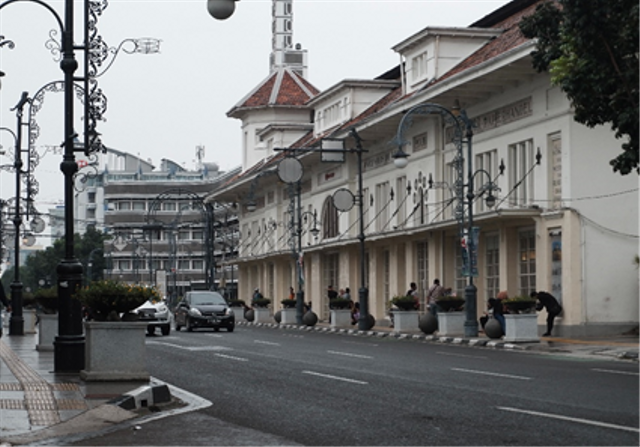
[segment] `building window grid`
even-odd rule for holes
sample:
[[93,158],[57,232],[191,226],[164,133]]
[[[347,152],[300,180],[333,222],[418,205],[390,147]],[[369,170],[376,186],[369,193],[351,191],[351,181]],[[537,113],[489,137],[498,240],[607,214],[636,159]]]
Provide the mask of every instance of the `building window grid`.
[[519,295],[528,296],[531,292],[536,290],[536,259],[535,236],[535,230],[524,230],[519,232]]
[[390,269],[391,263],[389,250],[384,250],[383,253],[383,301],[388,305],[391,298],[390,287]]
[[[474,185],[475,191],[480,191],[482,186],[489,181],[493,181],[496,172],[498,171],[497,166],[497,148],[480,154],[477,153],[475,162],[476,172],[481,169],[487,172],[488,176],[485,174],[478,174],[474,180]],[[486,199],[487,195],[486,193],[482,196],[477,197],[474,205],[476,213],[487,211],[488,209],[484,199]]]
[[398,199],[397,213],[396,220],[396,226],[405,226],[406,214],[406,203],[405,199],[406,189],[406,185],[407,179],[403,176],[396,179],[396,188]]
[[[330,285],[333,285],[336,290],[338,287],[339,271],[339,253],[331,253],[323,256],[322,269],[322,278],[326,288]],[[328,305],[328,300],[326,305],[321,306],[321,311],[322,315],[321,318],[326,318]],[[328,298],[325,293],[325,299],[329,300]]]
[[389,181],[376,185],[376,195],[375,200],[376,210],[375,225],[376,231],[380,232],[384,231],[388,228],[389,218],[389,206],[388,202],[389,198]]
[[425,51],[412,59],[412,80],[415,81],[419,80],[427,76],[427,52]]
[[527,175],[535,163],[534,159],[533,140],[532,139],[509,145],[509,189],[511,193],[509,202],[511,206],[522,206],[531,203],[533,199],[534,183],[534,177],[531,175]]
[[485,237],[485,261],[486,271],[485,273],[486,277],[485,281],[486,287],[486,297],[489,298],[496,297],[499,291],[499,234],[490,234]]

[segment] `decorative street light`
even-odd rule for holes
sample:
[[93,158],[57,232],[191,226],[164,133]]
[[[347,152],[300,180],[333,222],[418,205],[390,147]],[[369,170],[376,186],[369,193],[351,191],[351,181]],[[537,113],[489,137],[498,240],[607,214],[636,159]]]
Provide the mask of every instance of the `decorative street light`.
[[[290,211],[291,217],[290,228],[292,233],[296,235],[297,246],[292,244],[292,251],[296,267],[298,288],[296,296],[296,324],[303,325],[304,307],[304,274],[302,246],[303,220],[307,215],[313,216],[313,226],[310,231],[316,238],[319,232],[317,225],[317,216],[316,212],[303,212],[301,202],[301,181],[304,171],[302,164],[298,159],[291,156],[287,156],[279,162],[277,170],[278,176],[282,182],[289,184],[291,193]],[[297,201],[294,207],[294,197]],[[296,149],[290,149],[292,152]]]
[[[83,271],[82,265],[74,254],[74,176],[79,169],[75,159],[74,133],[74,80],[81,79],[85,82],[85,95],[88,95],[84,105],[85,128],[83,149],[86,154],[104,149],[93,124],[100,118],[106,103],[99,101],[104,98],[99,89],[96,89],[94,61],[103,59],[103,55],[93,47],[95,40],[90,38],[90,33],[95,31],[95,22],[107,4],[107,0],[84,0],[84,40],[82,45],[75,45],[74,40],[74,8],[75,0],[64,0],[64,21],[53,7],[41,0],[7,0],[0,4],[0,11],[9,5],[19,2],[35,3],[47,9],[53,16],[60,31],[61,40],[59,50],[62,55],[60,66],[64,74],[64,153],[60,168],[64,176],[65,231],[64,244],[64,256],[57,268],[59,308],[58,334],[54,342],[54,372],[79,372],[85,365],[84,350],[85,341],[83,333],[81,307],[79,302],[71,297],[73,292],[82,282]],[[235,8],[235,0],[208,0],[208,8],[211,15],[219,19],[229,18]],[[80,78],[73,76],[79,65],[75,55],[75,50],[83,50],[85,57],[84,76]],[[0,37],[0,48],[9,42],[8,48],[14,47],[13,42]]]

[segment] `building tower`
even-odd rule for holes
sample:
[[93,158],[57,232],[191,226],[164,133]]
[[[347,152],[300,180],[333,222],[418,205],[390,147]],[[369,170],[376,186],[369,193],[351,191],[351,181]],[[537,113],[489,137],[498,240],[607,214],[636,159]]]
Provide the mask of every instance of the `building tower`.
[[293,43],[293,13],[292,8],[293,0],[272,0],[272,51],[270,55],[270,73],[271,73],[282,67],[288,67],[304,78],[307,78],[307,51],[301,49],[301,44],[296,44],[294,50]]

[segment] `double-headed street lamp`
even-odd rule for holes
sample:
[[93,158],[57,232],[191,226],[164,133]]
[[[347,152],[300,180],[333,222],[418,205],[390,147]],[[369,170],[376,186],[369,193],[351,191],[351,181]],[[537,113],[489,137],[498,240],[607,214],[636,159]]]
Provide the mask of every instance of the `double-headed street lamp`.
[[[74,254],[74,175],[79,170],[75,158],[74,136],[74,80],[81,80],[85,82],[85,94],[89,95],[89,82],[96,80],[92,77],[93,67],[89,68],[89,60],[96,58],[101,59],[101,53],[93,47],[89,34],[95,24],[96,11],[101,12],[107,4],[106,0],[84,0],[84,41],[82,45],[74,44],[74,0],[64,0],[64,19],[47,3],[42,0],[7,0],[0,4],[0,11],[12,3],[25,2],[38,4],[48,10],[55,19],[61,34],[60,51],[62,55],[60,66],[64,74],[64,132],[63,137],[64,153],[60,168],[64,176],[65,231],[64,244],[64,258],[57,267],[59,308],[58,335],[54,342],[54,372],[78,372],[84,368],[84,340],[80,302],[72,298],[73,291],[82,283],[83,267]],[[85,100],[84,116],[85,120],[84,149],[85,153],[103,149],[97,134],[91,122],[98,118],[101,111],[100,104],[95,103],[98,98],[93,96]],[[236,0],[208,0],[207,7],[212,16],[219,19],[226,19],[234,12]],[[85,75],[77,78],[74,74],[78,67],[75,50],[83,50],[85,57]],[[7,42],[14,43],[0,39],[0,48]]]

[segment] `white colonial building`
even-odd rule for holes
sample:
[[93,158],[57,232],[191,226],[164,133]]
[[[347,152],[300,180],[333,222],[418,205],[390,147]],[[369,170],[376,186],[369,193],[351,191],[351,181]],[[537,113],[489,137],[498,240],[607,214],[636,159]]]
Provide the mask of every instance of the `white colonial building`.
[[[346,212],[337,211],[331,197],[343,188],[358,196],[358,166],[356,154],[347,152],[345,162],[321,162],[320,144],[325,139],[343,140],[347,149],[356,148],[353,128],[363,141],[363,208],[365,243],[365,282],[369,292],[369,312],[382,324],[387,317],[389,300],[404,293],[415,280],[422,295],[435,278],[461,296],[469,279],[463,276],[459,218],[456,214],[460,182],[468,182],[468,145],[458,147],[452,119],[459,106],[473,123],[471,158],[476,196],[473,202],[474,224],[479,228],[475,283],[478,289],[478,317],[486,307],[486,301],[504,289],[512,296],[529,294],[533,290],[548,290],[562,302],[564,311],[556,324],[555,335],[583,335],[621,332],[638,325],[639,280],[634,258],[638,253],[638,175],[619,176],[607,163],[620,152],[622,142],[605,126],[590,129],[574,121],[570,102],[559,89],[551,85],[548,74],[535,72],[530,59],[536,44],[522,36],[517,25],[522,17],[533,12],[536,1],[515,0],[466,28],[426,27],[393,47],[403,62],[374,80],[345,80],[320,93],[299,74],[285,66],[272,67],[271,76],[228,114],[243,121],[245,163],[242,174],[215,191],[206,199],[252,205],[240,211],[239,297],[248,300],[256,286],[278,307],[292,285],[297,289],[296,259],[303,258],[305,298],[321,318],[328,318],[326,288],[330,283],[336,288],[350,287],[355,299],[360,282],[358,205]],[[296,242],[297,191],[279,180],[277,169],[286,147],[293,148],[304,169],[300,185],[302,253],[297,253]],[[405,170],[395,168],[392,156],[398,149],[399,135],[410,160]],[[425,113],[412,113],[400,129],[401,120],[415,106]],[[317,215],[318,238],[312,235],[314,211]],[[485,198],[495,196],[495,206],[488,207]],[[487,183],[494,182],[499,190],[487,190]],[[546,314],[541,312],[538,321],[543,326]],[[456,169],[462,155],[463,170]]]

